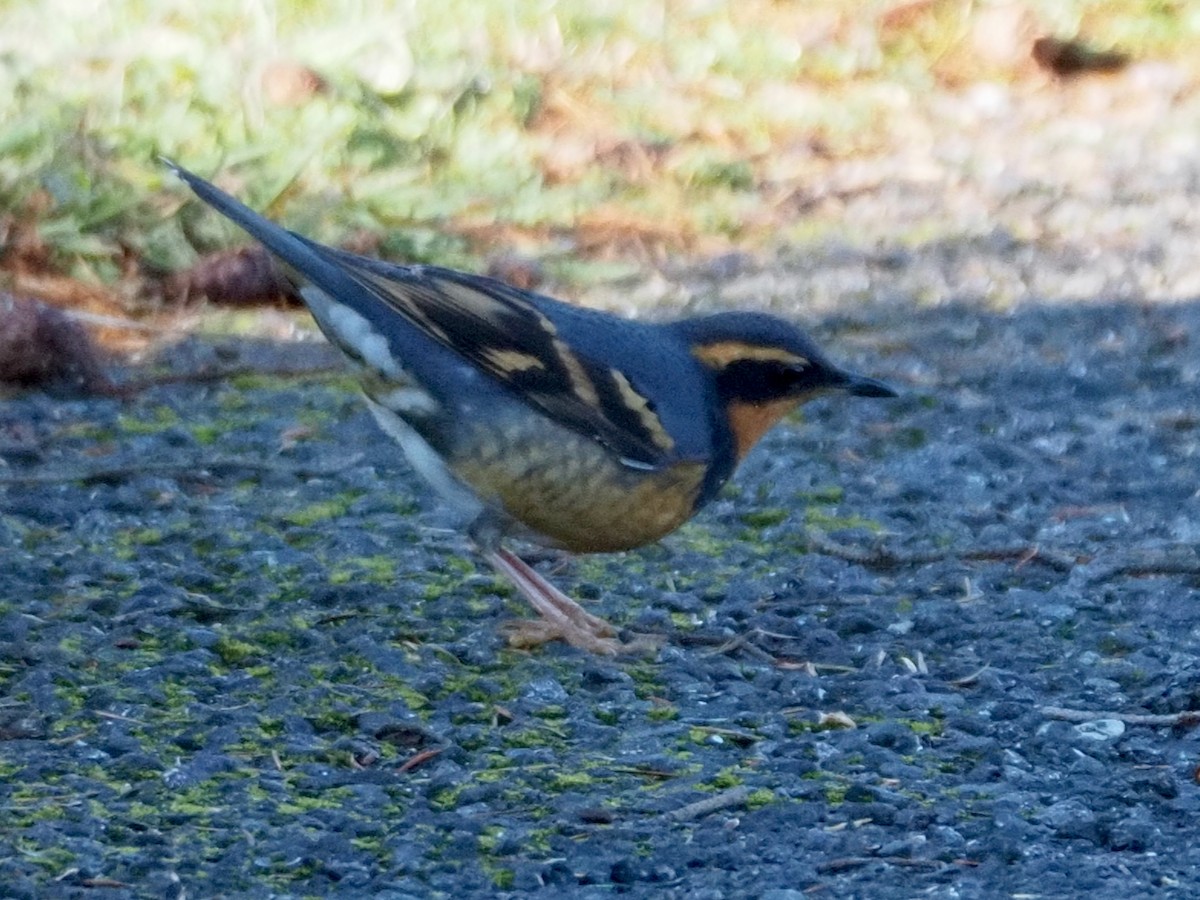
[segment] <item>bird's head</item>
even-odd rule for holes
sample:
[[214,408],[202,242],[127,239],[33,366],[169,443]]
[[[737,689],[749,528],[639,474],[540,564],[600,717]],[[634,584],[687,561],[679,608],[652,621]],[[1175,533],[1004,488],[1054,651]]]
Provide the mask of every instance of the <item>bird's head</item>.
[[682,321],[678,324],[694,357],[712,374],[719,399],[726,408],[735,441],[737,458],[741,459],[765,432],[795,406],[825,392],[840,391],[863,397],[896,397],[896,391],[880,381],[844,370],[831,363],[804,332],[781,318],[763,313],[731,312]]

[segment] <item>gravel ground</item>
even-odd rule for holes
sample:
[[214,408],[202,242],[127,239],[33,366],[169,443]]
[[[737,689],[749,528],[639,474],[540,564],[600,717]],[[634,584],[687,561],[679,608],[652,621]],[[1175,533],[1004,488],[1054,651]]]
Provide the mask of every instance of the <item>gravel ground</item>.
[[[129,403],[14,395],[0,409],[0,896],[304,896],[647,895],[698,898],[1097,896],[1195,895],[1200,737],[1186,713],[1200,709],[1200,496],[1197,492],[1200,289],[1196,101],[1176,98],[1162,121],[1142,101],[1107,110],[1098,126],[1082,92],[1072,120],[1061,102],[1030,147],[1006,115],[960,124],[948,110],[929,178],[905,179],[904,153],[876,162],[877,188],[837,202],[831,216],[869,223],[865,237],[782,253],[768,265],[738,256],[651,279],[629,294],[681,307],[759,304],[803,316],[836,357],[905,389],[899,401],[821,402],[770,435],[723,498],[677,535],[640,553],[541,562],[570,591],[619,624],[671,635],[655,658],[598,660],[557,644],[527,654],[505,648],[500,626],[525,612],[518,598],[473,559],[342,380],[256,377],[148,390]],[[175,366],[323,358],[317,345],[189,344],[171,354]],[[962,232],[920,242],[903,227],[940,209]]]

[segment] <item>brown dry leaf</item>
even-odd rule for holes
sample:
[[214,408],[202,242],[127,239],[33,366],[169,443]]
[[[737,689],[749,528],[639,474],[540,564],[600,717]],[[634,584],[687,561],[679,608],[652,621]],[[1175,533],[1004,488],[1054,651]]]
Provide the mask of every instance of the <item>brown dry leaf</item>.
[[409,771],[429,761],[444,752],[445,748],[439,747],[421,751],[413,755],[396,769],[397,773],[401,773]]
[[296,425],[283,430],[280,435],[279,451],[284,452],[292,449],[301,441],[313,437],[317,430],[312,427],[304,425]]
[[27,385],[57,384],[88,393],[115,393],[115,387],[103,370],[98,353],[84,328],[60,310],[31,299],[0,293],[0,382]]
[[541,76],[540,101],[526,125],[530,130],[553,136],[561,134],[585,134],[595,137],[620,133],[616,118],[607,105],[602,105],[595,96],[555,77],[552,72]]
[[340,248],[350,253],[369,256],[378,256],[383,242],[383,235],[364,229],[358,229],[340,242]]
[[152,338],[151,332],[119,326],[120,320],[127,320],[127,311],[116,292],[103,286],[87,283],[51,272],[15,272],[6,285],[14,295],[43,303],[61,309],[113,320],[111,325],[100,324],[90,329],[90,336],[98,345],[109,351],[131,353],[144,348]]
[[603,205],[582,213],[572,232],[580,253],[597,257],[616,258],[631,256],[645,260],[662,260],[667,251],[686,251],[692,253],[711,253],[721,249],[718,239],[701,237],[688,224],[640,215],[610,205]]
[[36,220],[26,209],[26,214],[20,217],[9,215],[0,218],[0,247],[4,248],[0,256],[0,269],[14,273],[43,273],[50,269],[50,248],[42,238],[36,224]]
[[593,164],[617,170],[625,180],[634,183],[651,183],[656,178],[661,177],[664,162],[672,149],[671,144],[662,141],[654,142],[639,140],[620,139],[603,141],[594,148]]
[[586,93],[573,92],[569,86],[557,83],[549,76],[542,76],[542,100],[526,125],[536,141],[539,168],[548,185],[573,182],[587,173],[595,164],[599,148],[619,142],[624,131],[609,107]]
[[537,290],[545,280],[545,273],[541,264],[537,259],[515,253],[505,253],[493,257],[487,264],[486,275],[523,290]]
[[885,10],[879,19],[880,32],[885,33],[910,30],[921,24],[927,17],[931,15],[940,0],[911,0],[911,2],[904,2]]
[[276,268],[269,253],[261,245],[257,245],[221,251],[204,256],[188,269],[174,274],[164,281],[163,288],[166,299],[178,305],[205,299],[215,304],[245,306],[249,305],[286,303],[294,299],[286,281]]
[[466,240],[469,246],[478,252],[484,252],[489,248],[505,247],[510,248],[533,248],[542,247],[555,236],[548,226],[523,226],[491,219],[472,220],[464,218],[447,225],[447,230]]
[[262,72],[260,78],[264,99],[273,106],[298,107],[315,97],[328,91],[328,82],[314,69],[293,60],[279,59],[266,64]]
[[596,141],[591,135],[573,134],[568,132],[547,141],[537,153],[538,166],[545,184],[549,187],[572,183],[583,177],[595,160],[596,154]]
[[879,35],[883,45],[899,53],[918,53],[929,58],[935,75],[945,86],[962,86],[983,79],[1018,73],[1028,67],[1027,47],[1037,28],[1035,15],[1022,0],[1001,0],[986,4],[964,4],[956,0],[917,0],[896,5],[879,18]]
[[840,711],[819,713],[816,725],[819,730],[857,729],[857,725],[853,718],[844,712]]

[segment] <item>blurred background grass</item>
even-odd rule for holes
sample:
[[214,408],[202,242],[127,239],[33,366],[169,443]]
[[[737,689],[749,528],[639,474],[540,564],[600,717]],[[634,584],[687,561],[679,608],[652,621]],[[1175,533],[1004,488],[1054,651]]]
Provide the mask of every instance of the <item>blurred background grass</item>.
[[81,281],[112,284],[135,268],[173,271],[203,250],[242,240],[211,217],[179,212],[187,197],[154,160],[161,153],[219,181],[252,205],[323,241],[341,243],[373,236],[372,248],[390,258],[471,267],[499,248],[570,260],[575,268],[636,262],[670,253],[707,254],[732,247],[767,248],[803,239],[806,227],[790,200],[820,179],[822,162],[884,152],[904,139],[929,92],[986,80],[1047,79],[1029,60],[1028,46],[1038,34],[1083,35],[1097,47],[1118,47],[1133,57],[1171,60],[1195,74],[1200,5],[1190,0],[1033,0],[1027,2],[774,0],[522,0],[518,2],[241,0],[9,0],[0,5],[0,205],[7,229],[34,222],[50,269]]

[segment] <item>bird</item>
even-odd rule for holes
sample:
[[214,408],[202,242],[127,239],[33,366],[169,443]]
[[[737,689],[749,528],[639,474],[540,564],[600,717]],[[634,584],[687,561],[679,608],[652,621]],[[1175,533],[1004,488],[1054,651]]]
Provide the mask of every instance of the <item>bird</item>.
[[205,179],[166,159],[165,163],[200,200],[237,225],[268,250],[321,329],[354,368],[367,406],[383,432],[396,441],[414,470],[455,510],[479,553],[524,596],[541,618],[510,628],[510,642],[528,648],[557,639],[589,653],[612,656],[646,646],[580,606],[506,546],[510,539],[580,553],[621,552],[649,544],[672,532],[712,501],[762,435],[802,402],[833,391],[866,398],[894,398],[898,393],[882,381],[837,367],[799,327],[780,317],[756,311],[725,311],[668,322],[643,321],[570,304],[493,279],[433,265],[391,263],[322,245],[267,219]]

